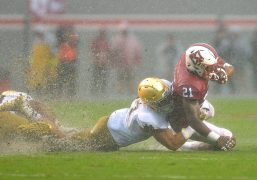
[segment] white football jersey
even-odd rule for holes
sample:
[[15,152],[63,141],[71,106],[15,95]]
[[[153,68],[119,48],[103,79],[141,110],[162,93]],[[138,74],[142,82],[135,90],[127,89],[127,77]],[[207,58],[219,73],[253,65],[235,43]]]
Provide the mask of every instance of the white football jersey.
[[120,147],[124,147],[129,145],[135,143],[145,140],[152,136],[150,129],[165,129],[170,128],[168,121],[166,119],[167,114],[163,113],[159,113],[155,111],[146,105],[142,103],[141,99],[135,99],[132,104],[130,108],[126,108],[115,111],[111,114],[108,121],[107,126],[112,136],[115,141]]

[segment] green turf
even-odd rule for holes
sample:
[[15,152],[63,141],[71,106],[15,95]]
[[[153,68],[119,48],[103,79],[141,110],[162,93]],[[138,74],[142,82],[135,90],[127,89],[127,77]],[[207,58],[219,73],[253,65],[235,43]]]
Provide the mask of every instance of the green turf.
[[[211,179],[257,179],[257,99],[211,99],[212,104],[215,106],[216,111],[215,118],[210,121],[219,126],[223,126],[231,130],[236,135],[238,144],[234,151],[228,152],[186,152],[148,151],[147,147],[152,144],[157,144],[153,139],[122,149],[118,152],[98,153],[89,152],[71,153],[58,153],[10,154],[0,155],[0,179],[94,179],[131,179],[135,180],[140,179],[202,179],[206,180]],[[107,114],[116,109],[122,107],[126,107],[129,103],[128,101],[104,102],[95,102],[82,102],[78,103],[74,102],[69,103],[57,102],[51,104],[57,114],[58,118],[63,120],[63,123],[68,123],[77,126],[91,126],[100,117]]]

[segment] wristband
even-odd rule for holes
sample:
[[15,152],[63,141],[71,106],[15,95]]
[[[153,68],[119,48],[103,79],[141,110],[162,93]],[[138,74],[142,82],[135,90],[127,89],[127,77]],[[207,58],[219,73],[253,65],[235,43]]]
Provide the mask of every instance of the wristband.
[[215,142],[219,139],[220,135],[212,131],[208,134],[207,139],[214,142]]
[[186,140],[190,138],[195,131],[196,130],[192,129],[189,125],[187,128],[183,128],[182,127],[181,132]]

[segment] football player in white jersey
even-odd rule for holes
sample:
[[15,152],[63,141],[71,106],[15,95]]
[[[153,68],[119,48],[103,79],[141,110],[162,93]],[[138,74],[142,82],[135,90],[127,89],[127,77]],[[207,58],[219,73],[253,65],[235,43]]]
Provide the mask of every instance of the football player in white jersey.
[[[70,146],[68,143],[64,143],[65,138],[58,142],[54,142],[53,145],[60,144],[64,147],[57,147],[61,150],[73,151],[86,149],[87,150],[92,150],[109,151],[118,150],[119,148],[128,146],[128,145],[143,141],[153,136],[157,141],[168,149],[172,150],[176,150],[182,146],[192,135],[194,135],[194,139],[203,141],[205,140],[190,127],[183,128],[181,132],[175,134],[168,121],[168,115],[173,110],[172,105],[173,107],[172,94],[173,94],[172,83],[166,80],[155,78],[147,78],[140,82],[138,89],[138,98],[134,100],[129,108],[120,109],[115,111],[109,116],[103,117],[99,119],[93,128],[77,133],[72,138],[73,142]],[[202,119],[206,119],[214,115],[214,109],[207,100],[202,107]],[[205,122],[208,126],[219,133],[221,137],[226,136],[232,136],[231,132],[222,128],[219,128],[207,122]],[[193,150],[200,149],[203,145],[203,143],[194,142],[194,143],[189,142],[184,145],[183,149],[188,150],[192,149]],[[219,143],[212,145],[224,150],[232,148],[230,144]],[[76,144],[80,144],[80,146],[74,145]]]
[[43,135],[54,134],[55,136],[62,137],[65,135],[61,132],[57,121],[53,113],[43,104],[35,100],[29,95],[27,93],[14,91],[4,91],[0,96],[0,126],[2,127],[1,134],[0,132],[1,137],[5,138],[9,136],[15,137],[15,134],[24,135],[33,138],[35,138]]
[[[169,123],[166,118],[170,110],[171,102],[170,97],[173,93],[171,83],[169,84],[158,78],[146,78],[138,86],[138,98],[134,100],[129,108],[120,109],[113,112],[108,116],[100,118],[96,123],[93,128],[80,132],[72,136],[72,144],[64,143],[64,141],[69,140],[64,138],[52,143],[53,147],[50,151],[61,150],[73,151],[80,150],[113,151],[118,149],[147,139],[153,136],[157,141],[170,150],[176,150],[184,144],[194,131],[191,127],[182,128],[182,132],[174,134],[170,127]],[[54,147],[56,144],[63,145],[62,147]]]
[[[182,131],[176,134],[173,132],[167,119],[168,114],[173,110],[172,97],[173,91],[171,82],[157,78],[145,78],[138,86],[138,98],[133,101],[130,108],[126,108],[115,111],[109,116],[100,118],[93,128],[75,134],[71,137],[66,135],[66,138],[59,139],[58,143],[73,140],[75,142],[70,145],[63,143],[64,146],[57,150],[85,150],[83,149],[109,151],[118,149],[147,139],[152,136],[165,147],[171,150],[176,150],[181,147],[186,150],[196,150],[202,147],[204,143],[190,142],[185,143],[192,135],[192,139],[207,142],[209,141],[203,138],[190,127],[183,128]],[[6,91],[1,94],[0,101],[0,111],[1,115],[0,122],[2,129],[14,133],[17,129],[24,134],[28,134],[31,136],[41,136],[51,134],[59,138],[65,136],[54,116],[45,106],[34,99],[26,93],[13,91]],[[210,118],[214,115],[214,108],[206,99],[201,108],[201,116],[202,120]],[[205,121],[204,122],[206,125],[221,136],[233,136],[229,130],[217,127]],[[223,146],[217,145],[220,148],[231,149],[230,144]],[[210,147],[211,143],[204,145]]]

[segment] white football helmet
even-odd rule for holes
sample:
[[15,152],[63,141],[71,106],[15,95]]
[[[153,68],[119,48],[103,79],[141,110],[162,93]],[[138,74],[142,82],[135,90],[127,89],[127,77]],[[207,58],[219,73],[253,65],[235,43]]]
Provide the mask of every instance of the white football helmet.
[[219,58],[217,54],[217,53],[213,47],[207,44],[203,43],[196,43],[198,44],[194,44],[186,50],[185,58],[186,60],[186,66],[189,71],[205,79],[209,79],[209,74],[214,71],[217,65],[218,59]]
[[173,91],[172,84],[169,82],[165,80],[154,77],[149,77],[151,78],[147,78],[141,81],[138,86],[138,95],[141,100],[155,110],[159,112],[170,112],[172,109],[172,97]]

